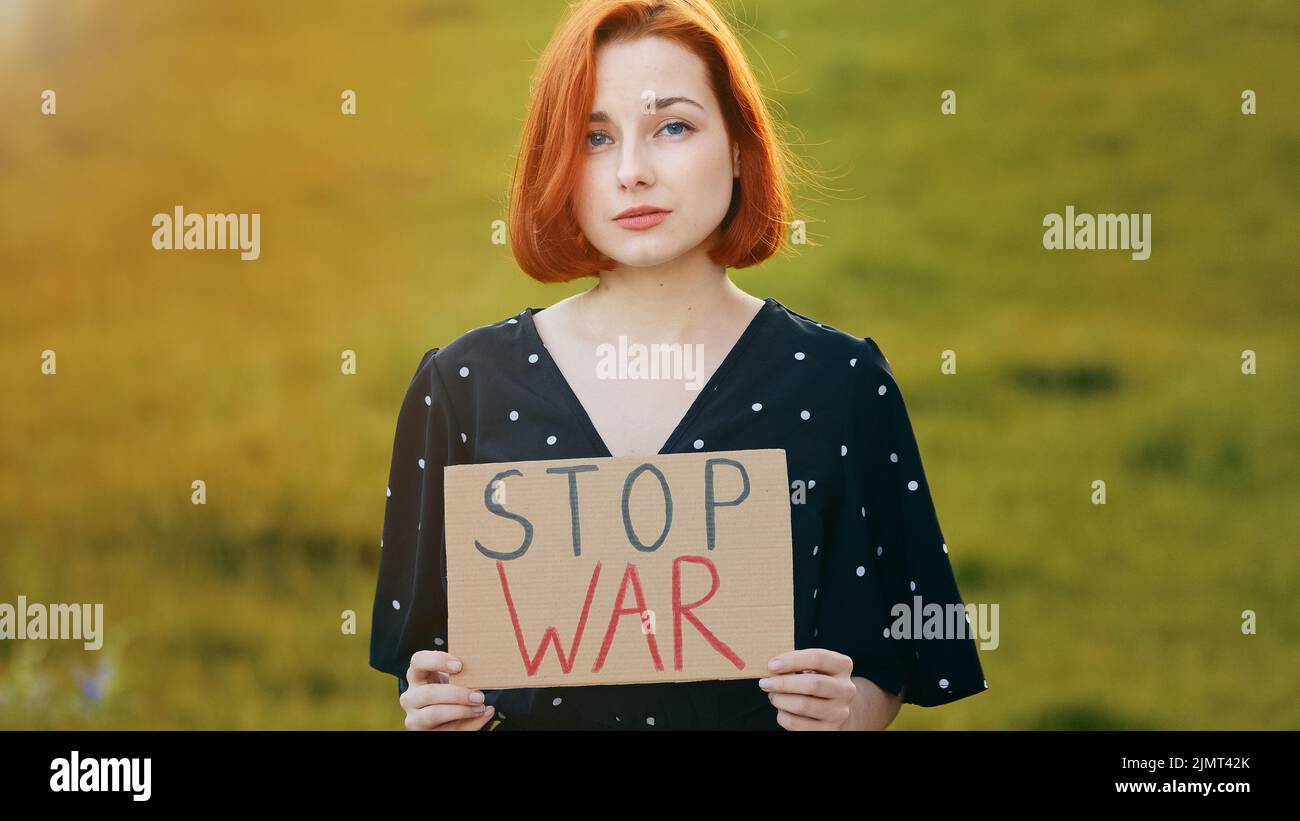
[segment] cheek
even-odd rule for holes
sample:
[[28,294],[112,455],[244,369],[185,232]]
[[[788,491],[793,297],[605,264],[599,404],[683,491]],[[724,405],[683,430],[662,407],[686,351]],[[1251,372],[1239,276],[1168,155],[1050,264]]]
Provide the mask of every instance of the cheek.
[[577,204],[574,210],[574,214],[580,225],[585,230],[593,226],[597,216],[601,211],[600,203],[594,201],[592,192],[599,191],[590,178],[590,172],[585,171],[579,177],[573,195]]
[[684,157],[680,167],[681,173],[679,180],[694,193],[693,201],[702,206],[715,206],[719,199],[728,204],[731,196],[732,168],[724,150],[710,149],[706,151],[693,152],[689,157]]

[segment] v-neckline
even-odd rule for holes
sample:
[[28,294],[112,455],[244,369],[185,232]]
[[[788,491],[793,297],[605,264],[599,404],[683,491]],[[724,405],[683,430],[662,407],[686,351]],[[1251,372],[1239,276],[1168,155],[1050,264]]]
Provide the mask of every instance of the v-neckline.
[[[656,455],[666,455],[703,405],[706,399],[755,335],[763,320],[776,304],[775,298],[767,297],[764,301],[677,423]],[[546,309],[529,306],[523,313],[523,324],[531,342],[536,345],[544,369],[553,381],[591,442],[603,452],[600,456],[613,457],[612,453],[603,439],[590,416],[565,376],[551,356],[535,326],[533,318],[535,314]]]

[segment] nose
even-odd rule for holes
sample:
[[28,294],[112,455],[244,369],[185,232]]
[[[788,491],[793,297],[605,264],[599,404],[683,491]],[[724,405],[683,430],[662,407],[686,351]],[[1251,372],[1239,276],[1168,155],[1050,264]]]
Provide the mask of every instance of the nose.
[[625,190],[634,189],[639,185],[648,186],[654,184],[654,175],[648,155],[649,151],[639,140],[634,139],[626,141],[622,144],[617,175],[621,189]]

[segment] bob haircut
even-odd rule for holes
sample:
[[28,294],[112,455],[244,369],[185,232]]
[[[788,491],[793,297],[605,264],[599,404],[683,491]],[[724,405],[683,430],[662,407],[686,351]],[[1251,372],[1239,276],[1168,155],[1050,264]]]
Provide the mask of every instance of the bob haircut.
[[531,100],[512,179],[508,226],[512,251],[523,272],[544,283],[564,282],[613,269],[617,263],[591,246],[581,231],[570,204],[584,160],[581,151],[595,95],[596,50],[604,44],[661,35],[701,57],[721,109],[728,137],[739,146],[740,177],[734,180],[731,203],[721,225],[721,236],[708,253],[710,261],[732,268],[743,268],[765,261],[781,247],[792,206],[786,174],[793,161],[786,144],[778,138],[761,91],[737,38],[708,0],[584,0],[573,5],[543,52],[531,82]]

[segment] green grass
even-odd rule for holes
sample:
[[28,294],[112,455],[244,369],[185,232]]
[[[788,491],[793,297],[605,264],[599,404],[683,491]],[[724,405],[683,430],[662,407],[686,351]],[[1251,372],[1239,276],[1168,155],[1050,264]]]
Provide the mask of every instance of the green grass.
[[[592,285],[541,286],[518,272],[507,249],[488,242],[491,220],[501,218],[532,68],[565,3],[386,3],[384,13],[350,3],[200,3],[139,8],[104,2],[49,4],[0,2],[0,379],[0,601],[104,601],[108,627],[99,655],[54,642],[0,642],[0,727],[401,728],[394,680],[367,667],[369,620],[396,407],[422,352],[473,328]],[[800,212],[818,245],[732,274],[742,288],[882,345],[904,389],[963,596],[1000,605],[1001,647],[981,654],[991,690],[941,709],[904,708],[896,728],[1298,728],[1300,516],[1298,325],[1300,114],[1299,11],[1291,2],[1002,4],[979,11],[941,2],[858,4],[748,0],[739,8],[751,57],[800,154],[825,173],[830,193],[800,189]],[[152,251],[150,217],[179,203],[194,211],[261,211],[263,258]],[[1075,209],[1153,214],[1152,259],[1137,263],[1121,252],[1046,252],[1041,244],[1043,214]],[[77,676],[102,659],[111,666],[100,701],[83,698]],[[358,117],[337,113],[342,88],[358,91]],[[43,88],[59,92],[57,117],[38,115]],[[958,116],[939,116],[940,91],[958,91]],[[58,351],[59,376],[40,375],[40,352]],[[1257,116],[1239,113],[1241,89],[1259,93]],[[188,503],[194,478],[208,482],[208,505]],[[342,350],[358,352],[358,375],[339,374]],[[1258,352],[1259,374],[1240,374],[1242,350]],[[1258,613],[1258,635],[1240,634],[1242,610]],[[340,633],[340,612],[357,612],[357,635]],[[940,353],[957,352],[957,374],[940,374]],[[1106,481],[1107,505],[1091,505],[1092,481]]]

